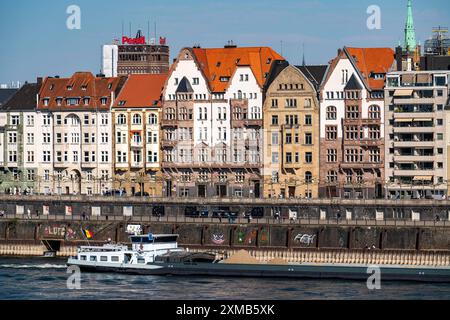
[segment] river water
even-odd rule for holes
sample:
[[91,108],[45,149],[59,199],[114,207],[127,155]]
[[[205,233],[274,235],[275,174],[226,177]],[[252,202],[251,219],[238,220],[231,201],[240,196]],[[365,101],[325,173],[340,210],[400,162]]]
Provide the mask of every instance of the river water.
[[64,259],[0,257],[0,300],[39,300],[56,299],[73,300],[144,299],[153,300],[158,299],[190,300],[227,299],[240,300],[253,299],[286,300],[341,299],[345,300],[360,299],[368,300],[373,299],[391,300],[396,299],[450,299],[450,284],[429,284],[409,282],[381,282],[381,290],[368,290],[365,281],[321,280],[296,280],[241,278],[158,276],[142,276],[111,274],[81,273],[80,290],[71,290],[67,288],[67,280],[69,276]]

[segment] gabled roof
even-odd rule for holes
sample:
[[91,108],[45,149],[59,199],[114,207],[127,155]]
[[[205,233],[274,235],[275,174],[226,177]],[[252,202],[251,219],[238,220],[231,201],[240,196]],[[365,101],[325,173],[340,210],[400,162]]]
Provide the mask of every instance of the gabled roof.
[[385,76],[381,79],[376,79],[370,78],[370,75],[374,73],[379,74],[387,74],[390,70],[395,60],[395,52],[390,48],[353,48],[345,47],[344,50],[347,54],[348,58],[352,61],[363,77],[365,82],[371,90],[381,90],[384,88]]
[[36,97],[39,90],[41,86],[36,83],[26,83],[1,107],[1,111],[32,111],[36,109]]
[[268,89],[273,82],[281,72],[289,66],[289,62],[284,60],[275,60],[277,61],[273,62],[268,76],[265,84],[265,88]]
[[0,89],[0,108],[19,90],[17,89]]
[[114,103],[113,107],[116,108],[143,107],[161,106],[161,96],[164,85],[167,78],[167,74],[130,74],[128,78]]
[[362,90],[363,88],[360,84],[356,78],[355,74],[352,74],[352,75],[344,89],[345,90]]
[[194,92],[194,91],[189,81],[186,77],[183,77],[178,86],[176,90],[176,93],[190,93]]
[[231,81],[221,81],[222,77],[231,78],[239,66],[246,66],[250,67],[259,85],[263,87],[272,64],[276,60],[285,60],[283,57],[269,47],[228,47],[224,48],[193,48],[192,51],[196,58],[198,63],[208,82],[212,92],[225,92]]
[[[51,109],[64,110],[81,109],[85,110],[96,109],[109,109],[111,102],[111,93],[113,92],[117,95],[126,79],[125,77],[106,78],[104,77],[95,77],[91,72],[78,72],[69,78],[46,78],[40,90],[39,95],[38,109]],[[81,101],[79,105],[73,106],[66,105],[65,98],[86,98],[90,98],[88,106]],[[61,106],[58,106],[56,100],[58,97],[63,99]],[[100,99],[106,97],[106,104],[102,106]],[[43,102],[44,99],[49,99],[49,103],[46,107]]]
[[306,65],[302,66],[296,66],[308,79],[314,86],[317,90],[322,82],[322,81],[324,77],[328,66],[326,65]]

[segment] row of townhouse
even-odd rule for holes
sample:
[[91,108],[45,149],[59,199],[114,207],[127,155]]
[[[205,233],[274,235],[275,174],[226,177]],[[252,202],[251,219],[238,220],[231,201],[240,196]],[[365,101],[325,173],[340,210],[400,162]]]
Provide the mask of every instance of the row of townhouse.
[[110,78],[79,72],[68,78],[51,77],[24,86],[0,108],[0,192],[11,193],[29,192],[67,194],[101,194],[114,189],[131,194],[172,197],[335,197],[359,198],[447,196],[448,174],[447,154],[450,138],[448,133],[449,87],[449,71],[397,72],[394,50],[387,48],[343,48],[327,66],[293,66],[274,50],[266,47],[239,47],[229,45],[222,48],[183,48],[167,74],[143,74]]

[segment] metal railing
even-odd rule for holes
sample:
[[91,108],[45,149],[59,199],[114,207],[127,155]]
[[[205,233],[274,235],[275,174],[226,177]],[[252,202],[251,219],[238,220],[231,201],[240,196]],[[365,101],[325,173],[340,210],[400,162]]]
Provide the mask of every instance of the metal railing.
[[33,215],[30,219],[26,214],[5,214],[0,220],[39,221],[74,221],[87,222],[91,221],[139,223],[170,223],[215,224],[254,225],[270,225],[295,226],[319,226],[323,225],[332,226],[340,226],[344,227],[351,226],[398,227],[450,227],[450,221],[444,220],[419,220],[421,221],[389,219],[384,220],[364,219],[351,219],[353,220],[330,218],[325,219],[309,218],[292,219],[282,218],[276,219],[271,217],[257,218],[247,219],[249,218],[235,218],[201,217],[173,216],[129,216],[107,215],[94,216],[68,215],[41,215],[37,216]]

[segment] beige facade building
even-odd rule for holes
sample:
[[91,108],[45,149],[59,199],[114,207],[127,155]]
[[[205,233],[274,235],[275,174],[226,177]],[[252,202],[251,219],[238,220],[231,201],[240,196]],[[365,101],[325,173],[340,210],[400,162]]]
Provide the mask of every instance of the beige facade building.
[[288,65],[286,61],[277,61],[274,65],[268,82],[264,106],[264,197],[281,197],[318,198],[319,166],[319,103],[317,91],[328,66],[305,66],[297,67]]
[[144,74],[142,75],[130,75],[112,109],[114,140],[113,146],[114,162],[114,189],[124,191],[128,195],[162,196],[162,181],[160,167],[160,136],[159,131],[161,107],[161,94],[168,74]]

